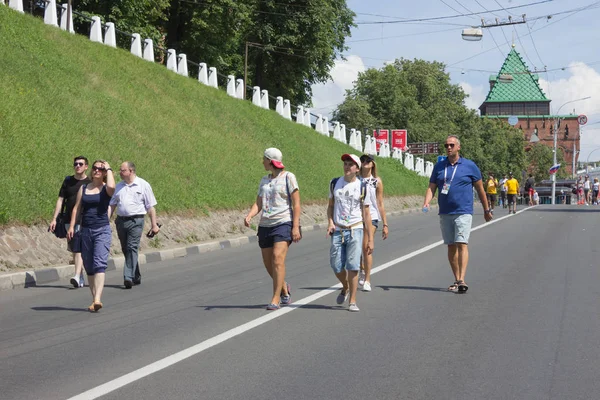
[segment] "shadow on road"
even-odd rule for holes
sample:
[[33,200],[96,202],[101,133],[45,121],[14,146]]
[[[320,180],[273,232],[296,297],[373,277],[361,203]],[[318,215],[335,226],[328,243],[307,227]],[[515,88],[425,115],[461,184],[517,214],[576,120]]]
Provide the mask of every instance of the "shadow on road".
[[49,306],[40,306],[36,307],[31,307],[32,310],[39,311],[69,311],[84,312],[88,312],[90,311],[86,308],[71,308],[67,307]]
[[382,288],[382,289],[387,291],[391,289],[396,289],[415,290],[429,291],[438,292],[448,292],[447,288],[428,287],[412,286],[388,286],[380,285],[376,287]]
[[[217,305],[203,306],[199,305],[195,307],[203,308],[206,310],[221,309],[266,309],[267,304],[260,304],[258,305]],[[339,306],[332,306],[317,304],[309,304],[301,305],[292,304],[285,306],[280,307],[282,308],[295,308],[314,309],[337,310],[342,310],[347,311],[347,307]]]

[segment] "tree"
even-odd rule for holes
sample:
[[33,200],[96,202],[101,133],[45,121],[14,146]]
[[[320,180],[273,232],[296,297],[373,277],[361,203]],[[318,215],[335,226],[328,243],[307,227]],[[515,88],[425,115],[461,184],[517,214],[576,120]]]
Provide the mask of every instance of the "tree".
[[[529,171],[534,177],[537,183],[538,182],[549,179],[549,170],[553,164],[553,149],[543,144],[537,143],[532,145],[527,154],[527,160],[529,167]],[[558,147],[557,162],[564,165],[564,157],[562,149]],[[562,178],[566,177],[566,171],[563,167],[557,173],[557,178]]]

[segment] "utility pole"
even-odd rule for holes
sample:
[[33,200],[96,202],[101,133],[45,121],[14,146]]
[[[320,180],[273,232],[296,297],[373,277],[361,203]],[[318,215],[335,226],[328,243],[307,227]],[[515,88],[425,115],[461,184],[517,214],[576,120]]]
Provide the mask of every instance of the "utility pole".
[[248,59],[248,50],[249,44],[246,40],[245,45],[245,57],[244,76],[244,94],[243,98],[245,99],[247,90],[246,91],[247,85],[247,79]]

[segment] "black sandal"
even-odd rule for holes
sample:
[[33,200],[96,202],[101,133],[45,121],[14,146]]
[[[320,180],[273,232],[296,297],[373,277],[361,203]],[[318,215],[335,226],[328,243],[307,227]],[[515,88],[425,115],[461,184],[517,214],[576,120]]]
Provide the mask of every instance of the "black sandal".
[[458,284],[458,292],[463,293],[467,292],[467,291],[469,288],[467,284],[463,281],[460,281]]

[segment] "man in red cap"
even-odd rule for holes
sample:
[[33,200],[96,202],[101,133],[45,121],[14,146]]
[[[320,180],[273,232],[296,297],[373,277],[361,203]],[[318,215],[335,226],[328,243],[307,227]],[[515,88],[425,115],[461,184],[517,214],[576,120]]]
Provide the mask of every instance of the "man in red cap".
[[367,254],[371,254],[374,246],[372,232],[372,225],[369,208],[371,204],[369,198],[366,198],[366,185],[358,176],[361,166],[361,162],[358,156],[351,154],[344,154],[341,158],[344,163],[343,169],[345,174],[341,177],[335,178],[330,182],[329,202],[327,211],[328,219],[327,233],[332,239],[330,251],[330,265],[342,285],[341,291],[337,298],[336,303],[342,305],[349,299],[349,311],[355,312],[360,310],[356,304],[356,295],[358,284],[358,273],[360,269],[360,261],[362,253],[363,235],[367,236]]

